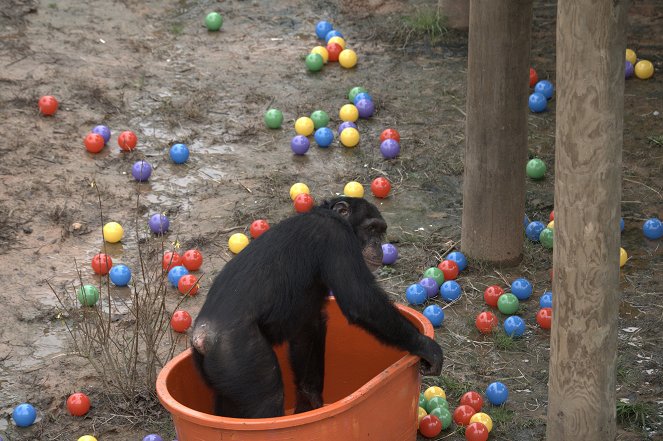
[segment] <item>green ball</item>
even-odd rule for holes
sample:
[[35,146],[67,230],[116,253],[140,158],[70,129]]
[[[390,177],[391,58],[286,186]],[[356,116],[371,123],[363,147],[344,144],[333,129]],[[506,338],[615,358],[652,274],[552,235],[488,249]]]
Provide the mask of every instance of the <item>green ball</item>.
[[541,243],[545,248],[552,249],[553,247],[554,234],[553,230],[549,228],[544,228],[541,232],[539,236],[539,239]]
[[426,404],[426,400],[423,392],[421,392],[419,396],[419,407],[421,407],[425,409]]
[[433,278],[440,287],[444,282],[444,274],[439,268],[435,267],[431,267],[424,271],[423,276],[423,278]]
[[532,179],[537,180],[543,178],[545,174],[547,169],[546,164],[542,160],[538,158],[534,158],[527,163],[526,170],[527,175]]
[[322,68],[324,63],[321,55],[317,53],[311,53],[306,56],[306,65],[309,71],[314,72],[320,71]]
[[499,311],[506,315],[512,315],[518,310],[519,306],[519,300],[514,294],[510,293],[505,293],[500,296],[498,300],[497,304]]
[[356,86],[349,91],[348,98],[351,103],[354,103],[354,99],[356,95],[363,92],[367,92],[368,91],[364,88],[359,86]]
[[85,285],[79,289],[77,293],[77,298],[81,305],[86,306],[94,306],[99,299],[99,291],[96,286],[92,285]]
[[442,424],[442,431],[450,427],[452,420],[452,416],[449,409],[443,407],[439,407],[432,410],[429,414],[434,415],[439,419]]
[[223,18],[219,13],[215,12],[211,12],[206,16],[205,21],[206,26],[209,31],[218,31],[221,27],[223,23]]
[[314,127],[316,130],[322,127],[326,127],[329,123],[330,119],[327,113],[321,110],[317,110],[312,113],[310,117],[313,121],[314,123]]
[[273,129],[280,128],[283,121],[283,115],[281,111],[277,109],[272,108],[267,111],[264,116],[264,121],[267,127]]
[[447,408],[449,407],[447,400],[441,397],[437,396],[433,396],[432,398],[425,403],[424,409],[429,413],[434,409],[440,407],[445,407],[445,403]]

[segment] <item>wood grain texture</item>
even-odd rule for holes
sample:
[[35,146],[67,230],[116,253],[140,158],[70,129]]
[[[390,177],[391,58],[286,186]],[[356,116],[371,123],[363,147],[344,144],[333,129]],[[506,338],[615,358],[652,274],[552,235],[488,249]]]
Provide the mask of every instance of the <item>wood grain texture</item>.
[[607,441],[616,439],[616,408],[615,373],[619,295],[619,270],[621,175],[621,160],[623,140],[623,108],[626,2],[618,0],[559,0],[557,20],[557,73],[555,211],[553,304],[547,433],[547,440]]
[[522,225],[525,203],[525,169],[527,157],[527,108],[529,73],[529,60],[532,8],[532,0],[503,1],[485,0],[470,0],[470,13],[466,139],[464,169],[462,229],[461,238],[462,251],[470,257],[500,264],[516,264],[522,257],[524,231]]

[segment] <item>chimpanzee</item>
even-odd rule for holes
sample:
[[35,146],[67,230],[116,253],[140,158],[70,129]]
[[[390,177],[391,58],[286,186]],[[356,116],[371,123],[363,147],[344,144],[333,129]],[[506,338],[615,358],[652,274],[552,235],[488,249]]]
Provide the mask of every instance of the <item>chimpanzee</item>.
[[387,225],[376,207],[362,198],[340,197],[324,202],[307,213],[295,215],[277,224],[253,241],[228,263],[215,278],[193,328],[192,341],[194,359],[205,380],[215,392],[215,411],[217,415],[241,418],[281,417],[284,413],[284,394],[280,368],[272,346],[287,341],[289,345],[289,356],[296,383],[296,413],[311,410],[322,406],[326,320],[323,307],[330,290],[335,296],[338,306],[349,322],[360,326],[384,343],[405,350],[422,358],[421,367],[423,375],[440,375],[443,359],[442,349],[434,340],[421,334],[391,303],[386,293],[378,286],[372,272],[382,264],[381,240],[386,232]]

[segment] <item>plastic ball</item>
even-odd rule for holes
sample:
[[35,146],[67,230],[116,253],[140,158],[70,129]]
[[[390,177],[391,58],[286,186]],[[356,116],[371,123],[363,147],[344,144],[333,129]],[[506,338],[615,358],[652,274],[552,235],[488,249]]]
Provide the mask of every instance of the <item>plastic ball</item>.
[[205,22],[206,27],[210,31],[219,31],[223,23],[223,19],[221,15],[217,12],[211,12],[206,15]]
[[445,280],[452,280],[456,279],[459,273],[459,266],[455,261],[446,259],[439,263],[437,267],[443,272]]
[[393,139],[386,139],[380,143],[380,151],[383,156],[387,159],[391,159],[395,158],[399,155],[400,151],[400,146],[399,142]]
[[339,138],[342,144],[346,147],[350,148],[354,147],[359,143],[360,137],[358,130],[350,127],[343,130],[340,135]]
[[377,177],[372,181],[371,186],[371,191],[375,197],[380,198],[386,198],[391,190],[391,185],[388,179],[384,177]]
[[142,440],[143,441],[164,441],[162,437],[156,434],[148,434],[150,435],[146,435]]
[[325,148],[331,145],[334,139],[334,134],[332,130],[326,127],[321,127],[315,131],[314,138],[318,146]]
[[358,59],[356,52],[350,49],[343,49],[339,55],[338,60],[339,64],[344,68],[348,69],[356,66]]
[[654,73],[654,66],[650,61],[646,60],[640,60],[634,65],[635,76],[640,79],[648,79],[652,77]]
[[15,407],[12,413],[12,417],[14,421],[18,427],[29,427],[35,422],[36,418],[36,411],[34,407],[30,404],[26,403],[22,403]]
[[310,190],[308,186],[306,184],[302,183],[296,183],[291,186],[291,187],[289,191],[290,198],[294,201],[297,195],[301,194],[302,193],[310,194]]
[[419,407],[423,407],[425,411],[426,400],[422,391],[419,395]]
[[554,86],[550,81],[546,80],[542,80],[537,82],[534,88],[534,91],[543,94],[548,101],[553,97],[554,91]]
[[452,252],[447,255],[447,259],[450,260],[454,261],[458,264],[459,270],[459,271],[463,271],[466,269],[467,265],[467,260],[465,256],[462,252],[458,251],[453,251],[455,252]]
[[229,248],[232,253],[237,254],[243,250],[249,243],[249,239],[245,234],[241,233],[236,233],[231,235],[229,239],[228,244]]
[[283,121],[283,115],[281,111],[275,108],[271,108],[265,112],[264,117],[264,121],[266,126],[271,129],[276,129],[280,128]]
[[628,259],[628,255],[625,249],[624,249],[620,247],[620,255],[619,260],[620,268],[624,266],[626,263]]
[[442,430],[445,430],[451,426],[452,420],[452,416],[448,408],[449,407],[437,407],[432,410],[430,414],[435,416],[439,419],[442,424]]
[[518,278],[512,282],[511,287],[511,292],[520,300],[525,300],[529,298],[533,292],[533,288],[531,283],[527,279],[523,278]]
[[339,113],[339,118],[343,121],[347,121],[356,122],[359,117],[359,112],[356,106],[352,104],[345,104],[340,108]]
[[541,231],[539,238],[540,243],[546,248],[551,249],[553,248],[554,240],[554,234],[553,229],[552,229],[548,227]]
[[538,242],[540,239],[540,234],[542,230],[546,228],[545,224],[539,221],[533,221],[526,227],[525,234],[528,239],[534,242]]
[[41,113],[45,116],[51,116],[55,114],[58,108],[59,103],[56,98],[52,96],[47,95],[41,97],[38,102],[38,106]]
[[182,259],[180,255],[176,252],[168,251],[164,253],[162,260],[162,268],[166,271],[170,270],[173,267],[182,265]]
[[537,312],[536,319],[537,322],[542,329],[550,329],[552,324],[552,307],[544,307]]
[[463,395],[460,400],[460,405],[468,405],[475,409],[476,412],[480,412],[482,408],[483,404],[483,400],[482,396],[478,393],[474,391],[469,391]]
[[124,232],[122,227],[119,223],[115,222],[107,222],[102,229],[104,241],[111,243],[115,243],[119,242],[122,238]]
[[301,135],[297,135],[292,138],[290,145],[294,154],[299,155],[303,155],[309,150],[310,146],[310,142],[306,136]]
[[361,92],[356,94],[352,102],[355,106],[356,106],[359,101],[363,99],[367,99],[368,100],[373,101],[372,97],[369,93],[365,92]]
[[374,104],[372,100],[364,99],[359,99],[355,105],[356,109],[357,107],[359,117],[364,119],[369,118],[373,115],[374,111]]
[[502,313],[506,315],[512,315],[518,310],[519,306],[519,300],[514,294],[510,293],[506,293],[499,297],[497,304],[498,310]]
[[167,276],[169,281],[173,287],[177,288],[180,278],[185,275],[189,274],[189,271],[182,265],[178,265],[180,266],[175,266],[170,269]]
[[385,243],[387,244],[382,244],[382,248],[383,256],[382,263],[386,265],[391,265],[397,261],[398,257],[398,252],[397,247],[389,243]]
[[321,70],[324,64],[324,60],[322,56],[318,53],[309,53],[305,59],[305,63],[308,70],[312,72],[316,72]]
[[328,62],[329,55],[328,52],[326,48],[322,46],[317,46],[312,49],[310,53],[314,53],[318,54],[322,57],[324,65]]
[[136,148],[137,142],[137,138],[136,134],[132,131],[122,131],[118,137],[118,146],[124,151],[130,151]]
[[538,77],[537,73],[535,69],[530,67],[529,74],[529,87],[531,88],[535,86],[535,85],[538,81]]
[[445,281],[440,287],[439,291],[442,298],[443,299],[448,302],[452,302],[458,299],[462,295],[462,290],[459,284],[453,280]]
[[541,297],[540,296],[539,304],[541,308],[545,308],[547,307],[552,308],[552,292],[550,291],[545,291]]
[[333,26],[330,22],[322,20],[317,23],[315,28],[316,36],[320,39],[324,39],[327,34],[328,33],[333,30]]
[[493,307],[497,307],[498,300],[501,295],[504,294],[504,290],[500,286],[496,285],[491,285],[486,288],[484,292],[484,300],[486,304]]
[[423,272],[423,277],[427,277],[432,278],[436,281],[438,285],[442,285],[444,283],[445,279],[444,274],[439,268],[435,267],[431,267],[427,269]]
[[436,416],[432,415],[424,416],[419,424],[419,431],[421,435],[427,438],[432,438],[437,436],[442,430],[442,424]]
[[66,406],[69,413],[73,416],[83,416],[90,410],[91,404],[89,397],[83,393],[79,392],[70,395],[66,401]]
[[555,217],[554,214],[554,210],[551,210],[549,217],[549,221],[554,221]]
[[331,62],[337,62],[339,59],[340,54],[343,50],[343,48],[337,43],[330,43],[326,45],[326,49],[328,53],[328,61]]
[[417,414],[418,418],[418,423],[420,423],[422,418],[429,414],[427,412],[424,408],[420,406],[419,405]]
[[327,43],[334,37],[339,37],[343,38],[343,34],[340,31],[332,29],[325,35],[325,40]]
[[483,423],[479,422],[471,422],[467,427],[465,431],[465,437],[467,441],[487,441],[489,436],[489,431]]
[[492,382],[487,388],[485,393],[486,397],[491,404],[495,406],[499,406],[506,402],[508,397],[508,388],[503,383],[499,382]]
[[350,197],[361,198],[364,196],[364,188],[360,182],[352,181],[347,183],[344,187],[343,194]]
[[298,213],[304,213],[308,212],[312,209],[314,205],[314,201],[313,197],[309,194],[305,193],[301,193],[295,197],[294,203],[293,203],[295,211]]
[[427,299],[427,294],[426,289],[421,285],[416,283],[409,286],[406,290],[406,298],[410,305],[419,305],[424,303]]
[[202,253],[198,250],[194,249],[190,249],[185,252],[182,256],[182,265],[190,271],[195,271],[199,270],[203,262],[203,258]]
[[634,67],[632,63],[630,61],[626,60],[625,63],[625,70],[624,68],[625,75],[625,79],[629,79],[629,78],[633,77],[634,73]]
[[498,320],[495,314],[489,311],[485,311],[478,314],[475,319],[475,326],[481,333],[486,334],[491,333],[498,325]]
[[620,232],[623,232],[625,227],[624,219],[622,218],[620,218]]
[[136,181],[141,182],[146,182],[150,178],[152,171],[152,166],[147,162],[143,160],[134,163],[131,171],[132,175]]
[[383,130],[380,135],[380,142],[384,142],[387,139],[391,139],[399,143],[400,143],[400,135],[398,131],[394,129],[390,128]]
[[423,310],[423,314],[431,323],[434,327],[438,327],[442,325],[444,318],[444,310],[440,306],[436,305],[429,305]]
[[423,277],[418,283],[423,286],[426,291],[428,298],[435,297],[438,293],[439,286],[435,279],[428,277]]
[[350,121],[345,121],[338,126],[338,129],[337,132],[339,136],[345,128],[350,128],[358,129],[358,127],[354,122]]
[[104,139],[104,140],[106,144],[110,140],[111,134],[110,128],[104,125],[97,125],[92,129],[92,133],[96,133],[101,135]]
[[546,172],[547,168],[545,162],[538,158],[534,158],[527,162],[526,169],[526,175],[532,179],[537,180],[543,178]]
[[426,401],[430,400],[434,397],[440,397],[446,400],[446,394],[444,390],[440,387],[438,386],[429,386],[424,392],[424,397]]
[[89,435],[85,435],[81,437],[79,437],[77,441],[98,441],[96,440],[98,439],[93,436]]
[[308,117],[301,117],[296,120],[295,125],[295,132],[299,135],[306,136],[310,136],[314,131],[314,122]]
[[625,51],[625,59],[630,62],[634,65],[636,64],[637,58],[635,51],[634,51],[631,49],[627,48]]
[[97,287],[93,285],[88,284],[80,288],[77,292],[77,298],[79,302],[82,306],[94,306],[99,299],[99,291]]
[[319,110],[315,110],[310,116],[310,117],[314,124],[314,129],[318,129],[327,126],[330,120],[329,115],[325,111]]
[[334,43],[339,44],[344,51],[346,48],[346,42],[344,38],[339,36],[334,36],[330,38],[326,41],[327,45]]
[[429,409],[429,413],[432,413],[435,409],[440,408],[449,409],[449,404],[445,397],[441,396],[434,396],[427,400],[425,408]]
[[367,91],[366,89],[360,86],[356,86],[351,89],[348,94],[348,98],[350,102],[354,103],[354,100],[356,96],[360,93],[366,93]]
[[510,337],[515,338],[521,337],[524,333],[526,328],[525,323],[519,316],[511,316],[506,319],[505,320],[503,325],[505,333]]
[[[192,318],[190,314],[186,311],[182,310],[178,310],[173,313],[170,323],[172,328],[175,332],[184,333],[190,327],[192,322]],[[157,438],[152,438],[153,441],[157,441]]]
[[655,218],[650,218],[644,222],[642,227],[643,233],[646,238],[651,240],[655,240],[659,239],[663,237],[663,223],[659,219]]
[[195,296],[199,289],[198,279],[195,275],[189,274],[184,274],[179,280],[177,286],[178,291],[183,295]]
[[123,287],[128,285],[131,279],[132,274],[130,269],[126,265],[122,264],[118,264],[113,266],[110,270],[109,275],[111,282],[115,285],[119,287]]
[[256,239],[266,232],[270,227],[267,221],[262,219],[257,220],[253,221],[249,229],[250,234],[253,239]]
[[108,274],[110,270],[113,265],[112,258],[104,253],[99,253],[92,257],[91,266],[94,272],[99,275],[104,275]]
[[96,133],[88,133],[84,139],[84,144],[87,151],[91,153],[98,153],[103,150],[105,143],[104,138],[100,134]]
[[[554,221],[555,220],[551,221],[547,224],[546,228],[553,230],[554,230]],[[540,238],[541,240],[541,237]]]
[[172,160],[177,164],[183,164],[188,160],[189,156],[189,150],[185,144],[178,143],[173,145],[170,149],[169,154]]
[[488,430],[488,432],[492,431],[493,426],[493,422],[491,417],[487,414],[482,412],[478,412],[472,416],[470,420],[470,424],[476,422],[484,424]]
[[165,215],[157,213],[152,215],[148,221],[148,225],[151,231],[156,234],[162,234],[168,231],[169,227],[169,220]]
[[471,417],[476,413],[475,409],[468,405],[460,405],[453,411],[453,419],[456,424],[461,426],[465,426],[469,425]]
[[529,96],[528,103],[529,109],[534,113],[539,113],[544,111],[547,107],[547,98],[543,94],[538,92],[534,92]]

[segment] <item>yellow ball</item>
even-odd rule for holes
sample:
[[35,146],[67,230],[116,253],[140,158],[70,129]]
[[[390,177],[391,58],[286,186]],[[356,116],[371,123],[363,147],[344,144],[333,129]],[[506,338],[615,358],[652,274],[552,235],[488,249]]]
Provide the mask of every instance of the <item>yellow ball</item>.
[[635,65],[637,59],[636,54],[632,49],[628,49],[628,47],[625,52],[625,57],[627,61],[631,62],[631,64]]
[[229,238],[228,245],[231,252],[237,254],[243,250],[249,243],[249,239],[245,234],[241,233],[235,233]]
[[352,104],[344,104],[339,111],[339,117],[342,121],[347,122],[356,122],[359,117],[359,113],[357,107]]
[[295,125],[295,130],[298,135],[309,136],[314,133],[314,122],[308,117],[301,117],[296,120]]
[[354,67],[357,63],[357,55],[353,50],[349,49],[344,49],[339,55],[338,61],[340,65],[344,68],[350,68]]
[[349,127],[344,129],[341,133],[339,137],[342,144],[346,147],[355,147],[359,143],[360,135],[357,129]]
[[302,193],[310,194],[310,192],[309,188],[306,184],[302,183],[296,183],[291,186],[290,191],[291,192],[289,192],[291,200],[295,200],[296,196]]
[[344,195],[351,197],[360,198],[364,197],[364,187],[360,183],[355,181],[351,181],[346,184],[344,188]]
[[336,43],[340,45],[342,49],[345,49],[346,48],[346,44],[345,40],[341,37],[336,36],[331,38],[327,41],[327,43],[328,45],[332,43]]
[[76,441],[97,441],[97,439],[93,436],[89,435],[85,435],[81,437]]
[[119,223],[115,222],[109,222],[104,225],[103,230],[103,237],[106,242],[113,243],[117,243],[122,239],[123,235],[123,228]]
[[418,423],[420,423],[422,419],[426,416],[427,416],[427,413],[425,409],[419,406],[418,409]]
[[484,424],[490,433],[493,427],[493,423],[491,417],[485,413],[481,412],[480,412],[473,414],[470,420],[470,423],[478,422]]
[[628,259],[628,256],[627,251],[620,247],[620,267],[623,267],[626,263]]
[[648,79],[652,77],[654,73],[654,66],[650,61],[646,60],[641,60],[636,63],[634,68],[636,77],[640,79]]
[[326,48],[322,46],[315,46],[311,51],[311,53],[316,53],[322,56],[323,60],[323,63],[327,64],[328,60],[328,52]]
[[430,386],[424,393],[424,398],[428,401],[433,397],[437,396],[446,399],[446,395],[445,391],[441,388],[437,386]]
[[547,228],[552,229],[554,229],[554,221],[555,220],[551,221],[547,224]]

